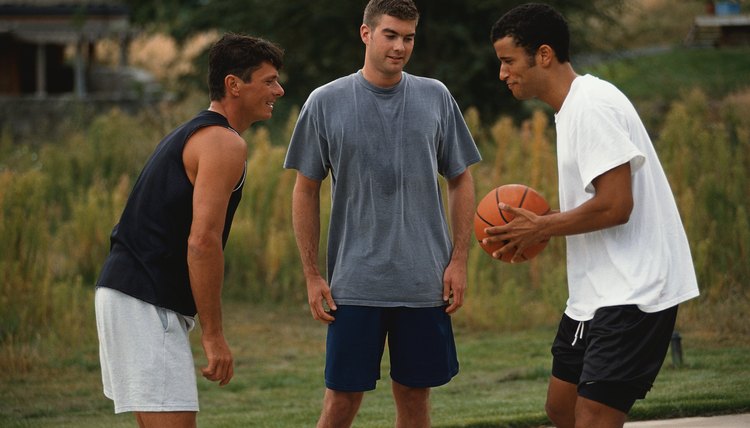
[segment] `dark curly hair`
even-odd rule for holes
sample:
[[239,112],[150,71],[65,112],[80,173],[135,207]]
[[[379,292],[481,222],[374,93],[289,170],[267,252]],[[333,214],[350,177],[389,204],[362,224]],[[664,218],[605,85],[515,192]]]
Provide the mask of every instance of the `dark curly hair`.
[[540,46],[547,44],[554,50],[559,62],[570,62],[570,35],[568,25],[564,17],[557,11],[548,5],[537,3],[528,3],[516,7],[507,12],[493,25],[491,32],[491,40],[493,44],[498,40],[508,36],[512,37],[517,45],[525,49],[528,55],[533,57]]

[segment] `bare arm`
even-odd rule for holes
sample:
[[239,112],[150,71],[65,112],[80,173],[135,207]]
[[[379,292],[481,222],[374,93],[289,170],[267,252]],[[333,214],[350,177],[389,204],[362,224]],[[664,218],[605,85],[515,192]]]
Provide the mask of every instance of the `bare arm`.
[[444,285],[443,298],[447,303],[452,295],[453,300],[446,309],[446,313],[455,313],[463,304],[467,280],[467,263],[474,208],[474,187],[471,172],[467,169],[461,174],[448,181],[448,199],[449,211],[452,233],[453,249],[450,262],[444,273],[443,279]]
[[298,173],[293,193],[292,207],[293,213],[293,224],[296,240],[300,255],[308,293],[308,300],[313,318],[327,324],[334,320],[330,313],[326,312],[323,303],[324,299],[331,309],[335,310],[336,306],[332,298],[330,287],[320,273],[318,267],[318,249],[320,234],[320,190],[321,182],[310,179]]
[[484,243],[510,241],[492,255],[497,258],[506,253],[511,252],[516,248],[514,260],[518,258],[525,248],[555,236],[573,235],[595,231],[627,223],[633,207],[632,187],[630,163],[625,163],[604,173],[593,180],[595,191],[594,197],[572,210],[552,213],[545,216],[539,216],[527,210],[501,205],[501,209],[508,210],[516,216],[508,225],[486,228],[487,233],[492,236],[484,239]]
[[212,381],[219,381],[221,386],[227,384],[233,376],[233,357],[223,334],[221,299],[221,292],[224,276],[224,260],[222,237],[228,203],[233,189],[242,177],[247,151],[245,141],[232,131],[219,127],[207,127],[197,132],[189,139],[183,152],[183,159],[189,179],[194,183],[193,204],[193,216],[189,238],[187,259],[191,286],[202,331],[201,341],[208,363],[202,370],[203,376]]

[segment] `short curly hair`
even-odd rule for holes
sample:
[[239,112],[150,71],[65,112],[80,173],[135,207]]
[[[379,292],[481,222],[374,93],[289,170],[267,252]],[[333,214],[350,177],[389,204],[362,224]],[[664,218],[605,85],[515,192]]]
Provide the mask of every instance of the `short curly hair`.
[[559,62],[570,62],[570,35],[568,25],[564,17],[557,11],[546,4],[534,3],[528,3],[513,8],[501,17],[493,26],[491,32],[491,40],[493,44],[498,40],[508,36],[512,37],[517,45],[525,49],[529,56],[534,56],[541,45],[548,45],[554,50]]

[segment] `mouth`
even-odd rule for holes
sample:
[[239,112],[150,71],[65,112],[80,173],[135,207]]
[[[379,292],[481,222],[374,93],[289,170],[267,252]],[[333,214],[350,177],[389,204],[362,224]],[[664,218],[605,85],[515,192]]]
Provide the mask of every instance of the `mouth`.
[[273,110],[274,108],[274,102],[266,102],[267,108],[268,106],[270,110]]

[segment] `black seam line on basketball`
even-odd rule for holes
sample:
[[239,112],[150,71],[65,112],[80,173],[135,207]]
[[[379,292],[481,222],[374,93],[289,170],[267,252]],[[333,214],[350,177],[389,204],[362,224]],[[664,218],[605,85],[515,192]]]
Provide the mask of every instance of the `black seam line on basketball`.
[[494,228],[494,224],[493,224],[484,218],[483,219],[482,215],[478,213],[480,212],[476,212],[477,217],[478,217],[489,226],[493,226]]
[[525,187],[524,192],[518,206],[520,208],[522,208],[529,189],[528,187]]
[[506,219],[504,214],[502,210],[498,206],[500,201],[499,198],[499,193],[497,188],[496,187],[495,192],[496,206],[501,217],[506,224],[510,222]]

